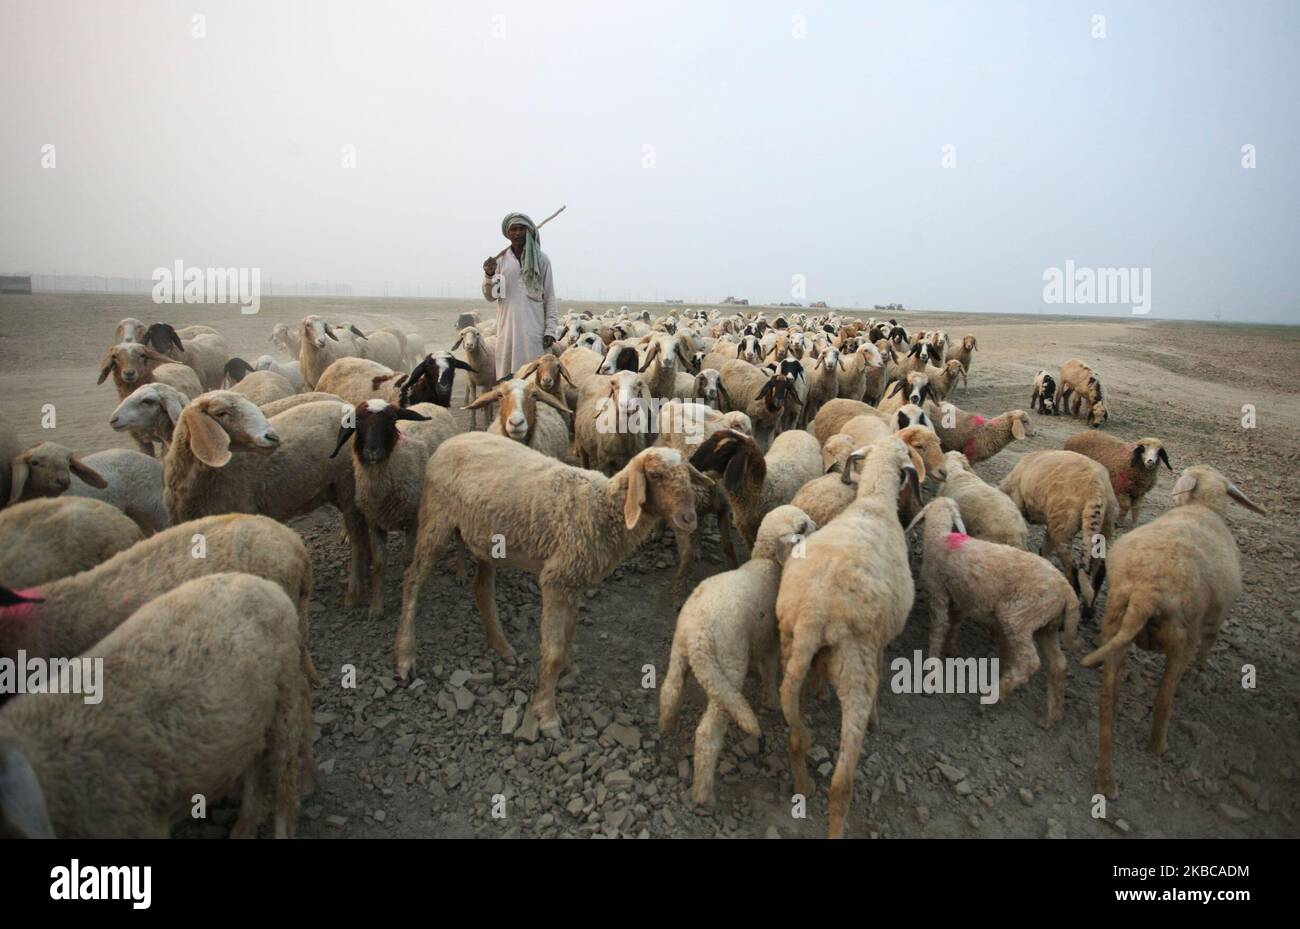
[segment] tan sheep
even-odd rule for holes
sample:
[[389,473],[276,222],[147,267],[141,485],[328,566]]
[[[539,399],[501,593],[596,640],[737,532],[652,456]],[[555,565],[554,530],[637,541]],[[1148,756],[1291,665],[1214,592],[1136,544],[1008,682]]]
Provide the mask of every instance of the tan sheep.
[[41,497],[56,497],[66,493],[70,496],[92,498],[112,505],[130,517],[147,535],[165,528],[170,524],[163,502],[163,466],[157,459],[133,450],[109,449],[82,457],[59,443],[43,442],[16,455],[11,464],[12,485],[10,502]]
[[1027,414],[1021,410],[1012,410],[991,418],[962,410],[946,402],[941,405],[927,403],[925,408],[942,443],[944,451],[961,451],[972,464],[989,459],[1006,447],[1011,441],[1033,436],[1034,430]]
[[1045,559],[1020,549],[968,536],[955,500],[940,496],[930,502],[913,523],[924,521],[924,556],[918,582],[926,594],[930,619],[929,656],[940,659],[956,654],[961,622],[968,619],[991,622],[999,653],[1000,674],[997,699],[1001,701],[1030,679],[1044,661],[1047,665],[1047,708],[1043,726],[1051,727],[1063,717],[1067,660],[1059,644],[1059,633],[1064,626],[1067,645],[1073,647],[1080,614],[1078,600],[1068,581]]
[[255,404],[260,406],[296,395],[297,391],[293,384],[281,374],[270,370],[253,370],[230,388],[233,391],[247,397]]
[[11,494],[11,477],[8,463],[21,452],[22,446],[12,425],[4,415],[0,412],[0,508],[6,506]]
[[[1093,603],[1107,571],[1107,548],[1113,536],[1118,507],[1105,467],[1073,451],[1045,450],[1023,455],[999,486],[1001,492],[1008,495],[1029,523],[1046,526],[1046,533],[1039,553],[1045,556],[1053,549],[1067,577],[1080,591],[1084,618],[1090,618]],[[1083,566],[1076,568],[1072,554],[1072,543],[1076,535],[1081,536],[1084,554]]]
[[141,339],[142,343],[167,356],[173,361],[190,367],[197,375],[205,390],[219,389],[222,385],[222,378],[229,355],[226,339],[211,327],[189,327],[179,331],[168,323],[156,323],[148,327]]
[[1159,465],[1162,461],[1168,470],[1173,471],[1163,441],[1153,437],[1143,438],[1133,442],[1126,442],[1105,433],[1090,431],[1070,436],[1064,443],[1064,448],[1084,455],[1102,464],[1107,470],[1119,507],[1118,519],[1122,520],[1126,514],[1130,517],[1129,526],[1137,525],[1139,509],[1143,499],[1156,482]]
[[961,518],[968,532],[975,538],[1028,550],[1028,527],[1019,509],[1007,494],[984,482],[974,471],[969,461],[961,452],[952,451],[945,454],[946,476],[938,495],[953,499],[958,506]]
[[377,362],[365,358],[345,357],[332,362],[322,373],[316,383],[316,391],[336,395],[354,406],[363,404],[370,399],[381,399],[396,406],[401,405],[401,389],[408,377]]
[[11,506],[0,512],[0,583],[11,588],[24,588],[81,572],[100,564],[144,538],[140,528],[114,506],[90,498],[66,497],[36,499]]
[[499,403],[498,414],[486,431],[509,438],[563,462],[571,449],[568,422],[574,413],[551,393],[540,388],[538,384],[520,379],[501,381],[465,408],[470,410]]
[[811,422],[811,429],[820,446],[833,436],[839,433],[847,422],[857,416],[875,414],[875,408],[860,400],[840,398],[830,400],[818,409]]
[[959,379],[965,384],[965,373],[959,360],[954,358],[946,362],[940,367],[926,367],[925,372],[931,391],[936,401],[941,402],[950,394]]
[[[139,386],[155,382],[167,385],[192,400],[205,390],[196,373],[186,365],[173,363],[168,357],[147,346],[133,342],[122,342],[110,348],[101,364],[97,384],[101,384],[112,373],[119,400],[124,400]],[[133,438],[143,453],[154,455],[152,441],[142,434],[133,433]]]
[[363,338],[358,331],[335,327],[318,315],[307,315],[300,321],[298,332],[300,344],[299,353],[300,370],[307,389],[315,391],[320,377],[333,362],[342,357],[364,357]]
[[793,399],[793,389],[785,376],[779,373],[772,374],[741,359],[725,362],[718,370],[732,403],[733,409],[744,412],[749,416],[754,428],[754,438],[763,450],[770,446],[785,408],[787,400]]
[[[949,357],[954,359],[960,361],[964,372],[968,374],[972,360],[972,354],[977,348],[977,339],[972,335],[966,335],[962,340],[960,344]],[[965,383],[965,377],[962,382]]]
[[643,376],[635,371],[620,370],[613,375],[592,375],[578,383],[582,385],[575,416],[573,452],[583,467],[597,470],[609,477],[615,474],[646,447],[651,435],[651,397]]
[[[1100,428],[1108,419],[1109,413],[1103,394],[1102,385],[1094,370],[1079,359],[1070,359],[1062,365],[1060,376],[1060,405],[1073,417],[1078,415],[1082,403],[1087,408],[1087,424],[1093,428]],[[1069,403],[1073,394],[1073,404]]]
[[1183,471],[1172,490],[1175,506],[1156,519],[1125,534],[1109,551],[1110,591],[1100,637],[1102,646],[1082,659],[1084,668],[1104,664],[1099,730],[1098,790],[1114,800],[1118,794],[1113,769],[1113,731],[1119,679],[1128,647],[1135,642],[1141,649],[1165,651],[1165,672],[1156,696],[1149,749],[1158,755],[1166,750],[1168,724],[1178,683],[1194,659],[1204,669],[1219,630],[1242,588],[1239,551],[1225,518],[1228,499],[1262,515],[1268,515],[1216,469],[1196,465]]
[[542,591],[541,668],[532,710],[543,734],[555,738],[561,729],[554,693],[562,668],[574,666],[572,648],[578,617],[578,599],[583,591],[599,583],[645,540],[661,517],[679,528],[691,530],[696,523],[693,483],[708,487],[712,481],[691,467],[677,450],[656,447],[642,451],[612,478],[558,462],[504,437],[478,432],[459,435],[444,442],[427,466],[419,519],[419,541],[404,580],[402,616],[396,643],[397,673],[405,681],[415,668],[416,650],[414,623],[421,589],[455,533],[477,562],[475,596],[490,647],[511,661],[514,653],[500,630],[495,601],[495,578],[498,567],[520,569],[536,574]]
[[856,499],[842,513],[807,539],[802,557],[792,557],[785,563],[776,609],[779,624],[783,673],[781,696],[783,712],[790,729],[789,750],[795,793],[810,796],[814,789],[805,764],[812,738],[799,710],[804,679],[816,661],[830,679],[841,704],[841,734],[839,752],[831,786],[829,837],[841,838],[852,797],[854,774],[869,721],[876,717],[876,697],[887,645],[901,633],[915,598],[906,541],[897,517],[898,495],[903,484],[910,483],[919,500],[920,487],[909,449],[900,439],[889,438],[870,449],[865,461]]
[[779,650],[774,606],[786,557],[817,529],[806,514],[789,505],[774,508],[763,520],[749,561],[737,569],[709,577],[696,586],[677,617],[668,671],[660,694],[660,732],[666,736],[676,725],[686,673],[692,671],[708,696],[708,704],[696,731],[692,791],[695,803],[711,807],[717,761],[730,717],[747,735],[760,736],[758,720],[741,692],[750,665],[757,670],[765,708],[774,709],[778,706]]
[[[498,380],[495,351],[496,337],[485,336],[478,327],[471,326],[461,329],[456,341],[451,348],[452,352],[463,347],[464,359],[468,367],[463,403],[467,406],[473,402],[480,390],[490,389]],[[478,430],[479,407],[471,412],[471,427]],[[492,420],[491,410],[484,411],[484,428]]]
[[0,709],[0,834],[68,838],[168,837],[172,825],[189,817],[196,795],[215,803],[240,782],[243,800],[231,837],[254,837],[263,818],[263,796],[272,802],[275,836],[286,839],[295,833],[302,788],[311,782],[313,767],[311,695],[299,658],[301,645],[293,603],[277,585],[249,574],[217,574],[187,582],[147,604],[81,656],[99,662],[113,697],[102,704],[88,703],[80,692],[20,696]]

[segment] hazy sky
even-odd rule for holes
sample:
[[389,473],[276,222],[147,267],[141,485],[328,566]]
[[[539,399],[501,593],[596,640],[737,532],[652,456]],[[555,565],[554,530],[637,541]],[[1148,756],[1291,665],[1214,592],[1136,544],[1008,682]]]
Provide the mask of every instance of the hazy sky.
[[[569,209],[542,234],[562,297],[790,300],[793,275],[806,279],[806,299],[968,310],[1086,312],[1093,306],[1043,306],[1044,270],[1075,266],[1151,268],[1151,315],[1300,322],[1300,2],[1251,2],[790,3],[305,2],[0,0],[0,269],[144,276],[179,259],[197,266],[255,266],[279,280],[438,285],[454,295],[476,293],[482,259],[505,246],[498,223],[512,209],[540,218],[565,203]],[[1256,168],[1243,168],[1242,146],[1255,145]],[[45,144],[55,145],[55,168],[41,167]],[[194,38],[194,14],[205,16],[206,37]],[[342,167],[345,145],[355,146],[355,168]],[[1105,38],[1094,38],[1094,14],[1104,15]]]

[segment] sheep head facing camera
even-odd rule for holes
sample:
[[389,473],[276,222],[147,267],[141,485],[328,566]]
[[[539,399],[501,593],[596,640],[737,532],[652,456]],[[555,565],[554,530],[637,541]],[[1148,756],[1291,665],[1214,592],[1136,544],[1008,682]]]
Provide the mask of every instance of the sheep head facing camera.
[[449,408],[456,370],[464,370],[476,375],[478,370],[445,350],[428,354],[413,370],[400,389],[400,406],[407,407],[426,402]]
[[190,449],[198,460],[211,467],[222,467],[231,460],[232,450],[265,453],[273,452],[280,444],[280,438],[260,409],[247,398],[229,391],[213,391],[199,397],[182,411],[180,422],[187,427]]
[[151,380],[153,368],[159,364],[174,363],[172,359],[145,345],[133,342],[124,342],[110,348],[101,364],[101,368],[96,383],[101,385],[111,373],[125,385],[143,384]]
[[573,416],[572,411],[553,395],[541,388],[535,383],[520,379],[504,381],[466,406],[465,410],[476,410],[500,402],[499,421],[504,436],[530,446],[538,422],[537,405],[539,401],[553,408],[566,417]]
[[429,417],[410,409],[396,407],[381,399],[373,399],[355,407],[353,425],[342,424],[340,428],[336,447],[330,457],[335,457],[349,439],[356,435],[353,451],[358,461],[364,464],[378,464],[389,458],[399,439],[397,424],[398,420],[429,421]]
[[43,442],[26,450],[14,458],[11,465],[11,493],[7,504],[11,505],[22,499],[59,496],[71,487],[74,474],[86,483],[101,490],[108,486],[107,481],[96,470],[65,446],[49,442]]

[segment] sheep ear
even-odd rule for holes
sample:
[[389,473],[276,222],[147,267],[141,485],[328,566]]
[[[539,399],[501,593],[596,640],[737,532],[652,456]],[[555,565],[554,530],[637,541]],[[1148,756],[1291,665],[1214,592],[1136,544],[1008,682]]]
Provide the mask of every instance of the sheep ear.
[[635,529],[642,515],[642,508],[646,500],[646,481],[644,471],[644,461],[638,458],[633,460],[628,467],[628,485],[624,507],[625,526],[629,530]]
[[723,412],[730,412],[733,407],[732,401],[722,381],[719,380],[718,385],[719,395],[725,403],[726,408]]
[[[1185,471],[1177,480],[1171,492],[1171,496],[1176,498],[1181,494],[1189,494],[1196,488],[1198,481],[1198,476],[1194,473]],[[1179,502],[1175,498],[1175,503]]]
[[548,392],[539,388],[534,388],[534,394],[536,399],[555,409],[565,415],[573,416],[573,412],[561,401]]
[[29,762],[14,742],[6,741],[0,744],[0,831],[7,835],[23,838],[55,838],[39,781]]
[[451,347],[450,351],[454,351],[462,345],[464,337],[462,334]]
[[115,366],[115,359],[112,349],[110,349],[101,363],[101,368],[96,383],[98,385],[103,383]]
[[908,445],[908,451],[913,467],[917,474],[918,479],[918,483],[925,481],[927,473],[923,459],[916,449]]
[[921,509],[908,525],[905,530],[905,534],[909,532],[926,518],[928,507],[926,507]]
[[475,374],[478,373],[476,369],[460,359],[454,358],[451,361],[452,368],[465,370]]
[[1242,506],[1262,516],[1268,516],[1267,511],[1255,504],[1233,483],[1229,482],[1227,488],[1227,493],[1229,497]]
[[468,405],[461,408],[463,410],[476,410],[487,406],[501,399],[503,393],[498,389],[494,389],[481,395]]
[[14,505],[21,497],[30,473],[28,462],[25,456],[21,454],[14,457],[11,464],[11,493],[6,505]]
[[865,449],[861,449],[853,452],[847,457],[844,463],[841,478],[841,482],[846,485],[853,485],[858,483],[859,477],[855,477],[854,470],[854,465],[862,461],[865,457]]
[[1013,417],[1011,426],[1012,434],[1015,439],[1025,439],[1025,429],[1023,424],[1018,417]]
[[572,380],[566,368],[562,364],[558,364],[557,366],[560,373],[564,380],[565,380],[572,386],[576,386]]
[[75,455],[70,458],[69,463],[70,470],[86,483],[99,489],[105,489],[108,485],[108,481],[96,471],[85,463],[82,459]]
[[358,338],[368,341],[368,337],[354,325],[349,324],[348,330]]
[[891,397],[898,393],[902,388],[905,382],[900,379],[894,381],[890,388],[886,394],[886,398]]
[[185,406],[175,397],[169,395],[164,399],[163,406],[173,426],[178,422]]
[[192,452],[199,461],[211,467],[222,467],[231,460],[230,443],[230,436],[216,421],[203,410],[196,407],[187,407],[182,415],[182,419],[188,419],[189,444]]
[[898,421],[898,427],[900,430],[908,427],[912,424],[909,416],[905,411],[899,410],[897,415]]
[[525,380],[536,372],[539,366],[538,361],[534,361],[527,364],[516,373],[516,379]]
[[715,481],[696,468],[688,462],[688,466],[691,480],[697,486],[707,489],[715,486]]
[[338,435],[336,447],[329,457],[332,459],[336,457],[344,445],[355,433],[355,427],[345,426],[341,426]]
[[1130,459],[1130,466],[1139,466],[1142,462],[1142,456],[1144,455],[1145,449],[1144,445],[1139,443],[1135,447]]
[[426,416],[416,411],[409,409],[398,409],[395,414],[396,419],[400,420],[419,421],[430,421],[433,417]]
[[171,363],[173,359],[161,353],[146,345],[143,348],[143,354],[147,359],[161,363]]

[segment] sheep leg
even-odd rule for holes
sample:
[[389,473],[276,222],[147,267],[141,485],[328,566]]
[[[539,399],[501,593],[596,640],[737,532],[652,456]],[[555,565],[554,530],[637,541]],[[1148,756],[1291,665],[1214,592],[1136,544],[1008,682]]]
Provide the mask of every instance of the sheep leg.
[[841,704],[841,734],[840,749],[830,788],[829,823],[828,839],[843,837],[845,821],[852,800],[854,775],[860,755],[878,684],[878,662],[870,655],[864,655],[865,648],[842,647],[835,650],[831,662],[831,677]]
[[538,689],[532,705],[542,733],[550,739],[562,736],[562,728],[556,705],[556,684],[566,662],[568,630],[571,624],[576,625],[577,610],[574,592],[555,583],[544,583],[542,587],[543,603],[543,614],[541,628],[541,666]]
[[[397,673],[401,680],[406,681],[415,666],[417,651],[414,627],[421,588],[450,540],[455,527],[451,524],[442,522],[432,511],[428,511],[433,518],[421,518],[421,525],[423,529],[410,564],[405,572],[403,584],[402,610],[395,645]],[[422,502],[421,515],[425,517],[426,510]]]
[[289,680],[281,685],[280,700],[272,727],[266,753],[269,766],[267,772],[271,782],[274,801],[274,825],[276,838],[291,838],[296,831],[302,789],[304,734],[307,742],[306,751],[311,752],[310,743],[311,718],[310,695],[299,681]]
[[932,593],[929,599],[930,624],[929,635],[929,656],[942,659],[944,655],[943,647],[946,640],[949,626],[949,601],[946,594],[937,591]]
[[259,771],[263,762],[260,757],[249,766],[242,779],[242,792],[240,810],[236,821],[229,835],[231,839],[256,838],[258,825],[261,819],[261,793],[259,785]]
[[1167,731],[1174,698],[1179,682],[1192,661],[1193,649],[1181,627],[1175,627],[1169,630],[1170,640],[1166,648],[1167,661],[1164,675],[1156,695],[1151,737],[1148,747],[1154,754],[1163,754],[1167,749]]
[[959,650],[959,633],[963,620],[962,615],[958,614],[951,617],[948,628],[948,632],[943,645],[943,653],[938,657],[944,657],[958,654]]
[[780,676],[780,656],[776,647],[770,647],[766,653],[758,657],[758,666],[763,705],[765,709],[774,710],[780,706],[779,680]]
[[[870,713],[868,719],[868,731],[873,729],[878,731],[880,726],[878,710],[879,706],[879,700],[872,698],[870,705]],[[877,654],[877,681],[884,678],[884,662],[885,656],[883,650]]]
[[806,796],[813,794],[813,785],[806,766],[806,756],[811,746],[810,732],[801,715],[799,703],[804,680],[820,644],[809,632],[799,635],[808,627],[802,626],[796,630],[792,640],[787,644],[783,635],[782,649],[784,660],[784,672],[780,693],[783,712],[790,731],[789,742],[789,757],[792,769],[794,792]]
[[510,662],[515,661],[515,653],[503,634],[500,626],[495,598],[495,580],[496,568],[488,559],[477,560],[477,568],[474,586],[475,599],[483,624],[487,644],[503,658]]
[[1009,663],[1003,663],[999,685],[999,699],[1004,698],[1026,682],[1040,668],[1040,659],[1032,637],[1015,627],[1008,628],[1004,622],[1002,639],[1009,654]]
[[1204,620],[1200,641],[1198,646],[1196,663],[1198,670],[1205,670],[1208,665],[1210,651],[1216,641],[1222,624],[1225,611],[1221,608],[1213,608]]
[[1118,685],[1125,655],[1122,651],[1107,658],[1104,663],[1099,719],[1099,759],[1096,777],[1097,789],[1111,800],[1119,799],[1113,771],[1113,752],[1114,718]]
[[364,516],[353,506],[349,505],[342,509],[343,520],[348,534],[351,553],[351,563],[347,591],[345,597],[345,607],[353,607],[358,605],[364,592],[367,562],[371,560],[370,545],[370,532]]
[[673,527],[678,554],[678,566],[669,590],[674,599],[680,599],[684,593],[685,581],[695,554],[691,531]]
[[1050,728],[1063,718],[1064,708],[1064,691],[1068,662],[1059,642],[1059,630],[1055,621],[1036,631],[1035,636],[1037,647],[1048,668],[1047,691],[1047,711],[1043,728]]
[[370,554],[370,576],[371,592],[369,618],[375,620],[382,618],[384,610],[384,580],[386,556],[386,533],[373,523],[368,523]]
[[724,553],[732,570],[739,568],[739,563],[732,532],[730,508],[727,507],[717,514],[718,529]]
[[712,808],[714,804],[714,781],[718,759],[728,726],[728,717],[717,701],[710,699],[706,710],[696,731],[695,750],[692,769],[693,773],[692,798],[698,806]]
[[1141,498],[1132,498],[1130,507],[1128,509],[1130,521],[1129,523],[1130,527],[1135,527],[1138,522],[1138,513],[1141,502]]

